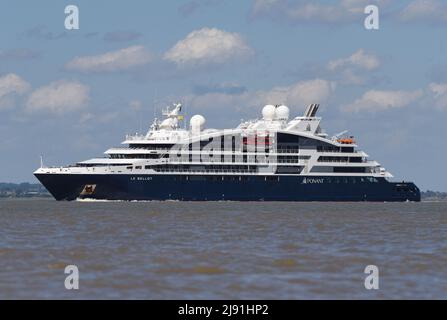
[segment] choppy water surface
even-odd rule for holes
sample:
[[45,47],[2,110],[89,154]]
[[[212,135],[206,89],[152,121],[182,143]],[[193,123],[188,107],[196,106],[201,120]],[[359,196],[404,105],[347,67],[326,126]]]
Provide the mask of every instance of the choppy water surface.
[[[57,202],[52,200],[35,199],[31,200],[0,200],[0,299],[33,298],[54,298],[195,299],[278,299],[423,298],[447,299],[447,203],[301,203],[179,202]],[[378,265],[380,272],[380,289],[375,291],[364,289],[364,267],[370,264]],[[64,268],[70,264],[78,265],[80,275],[80,290],[66,290]]]

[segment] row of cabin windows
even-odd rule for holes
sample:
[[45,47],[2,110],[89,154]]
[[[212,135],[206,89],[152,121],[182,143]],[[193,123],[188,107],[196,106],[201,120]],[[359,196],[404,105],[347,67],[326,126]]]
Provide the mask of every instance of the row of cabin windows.
[[277,148],[277,153],[299,153],[299,147],[297,146],[282,145],[278,145]]
[[[162,156],[167,158],[168,154],[112,154],[111,153],[110,158],[114,159],[118,159],[141,158],[159,158]],[[299,148],[289,147],[278,147],[277,149],[277,153],[299,153]],[[253,152],[260,151],[262,150],[256,149],[249,149],[245,148],[244,147],[243,152]],[[319,152],[339,152],[341,151],[331,151],[319,149],[317,148],[318,153]],[[353,152],[353,151],[352,147],[350,150],[342,150],[341,152]],[[210,152],[209,156],[212,157],[213,155],[213,150],[209,150]],[[270,149],[265,149],[265,153],[269,153]],[[182,155],[178,154],[179,158]],[[233,152],[235,151],[234,149]]]
[[329,183],[341,184],[342,183],[350,183],[354,184],[359,183],[377,183],[380,181],[376,178],[374,177],[328,177],[324,179]]
[[[219,176],[215,175],[209,176],[191,176],[186,175],[182,176],[178,176],[174,177],[175,180],[180,181],[263,181],[278,182],[281,180],[281,176],[241,176],[234,175],[224,176]],[[351,184],[374,183],[379,183],[378,179],[374,177],[323,177],[324,183],[333,184]],[[416,191],[416,188],[397,188],[398,192]]]
[[[212,141],[220,139],[220,149],[225,151],[225,140],[228,144],[231,143],[231,149],[234,151],[241,148],[244,151],[250,150],[250,147],[257,147],[252,149],[263,150],[262,146],[265,146],[265,152],[270,152],[272,143],[271,137],[242,137],[242,138],[234,136],[226,140],[224,136],[214,138],[210,138],[207,140],[201,140],[199,144],[201,149],[202,149],[212,143],[212,147],[217,145]],[[289,152],[299,152],[299,145],[307,146],[311,146],[317,143],[314,139],[300,137],[295,135],[278,133],[277,138],[277,149],[286,152],[290,150]],[[195,144],[189,144],[188,148],[191,150],[195,149]],[[350,151],[342,151],[346,153]],[[242,142],[242,148],[240,147]]]
[[[160,172],[169,172],[173,171],[178,172],[192,171],[203,172],[257,172],[257,166],[230,165],[218,165],[200,166],[178,165],[163,165],[149,166],[149,165],[144,167],[146,169],[153,169]],[[362,167],[334,167],[333,170],[334,173],[366,173],[366,168]],[[293,173],[297,174],[302,171],[302,167],[298,167],[278,166],[276,173]],[[143,167],[139,166],[131,167],[133,166],[128,166],[127,169],[141,170]]]
[[[170,154],[112,154],[108,156],[112,159],[149,159],[168,158]],[[299,148],[285,147],[284,148],[280,148],[276,151],[279,153],[299,153]],[[210,153],[206,155],[210,157],[212,157],[211,158],[215,156],[210,149]],[[248,155],[243,155],[244,162],[246,162],[247,156]],[[188,154],[190,160],[191,160],[193,156],[192,154]],[[245,153],[247,151],[256,151],[254,150],[250,150],[244,149]],[[182,157],[182,155],[177,153],[177,157]],[[225,156],[226,155],[220,155],[223,160]],[[269,149],[266,149],[265,152],[268,153]],[[233,155],[232,157],[234,158],[237,156]],[[282,156],[277,156],[280,157]]]
[[363,173],[367,172],[365,167],[333,167],[333,172],[336,173]]
[[418,190],[414,187],[397,187],[396,190],[398,192],[415,192]]
[[[229,165],[219,166],[215,165],[203,166],[174,165],[162,165],[150,166],[148,165],[144,167],[146,169],[154,169],[155,171],[168,172],[174,171],[179,172],[189,171],[208,172],[249,172],[253,173],[258,171],[256,166]],[[302,171],[302,167],[296,167],[278,166],[277,173],[298,173]],[[137,166],[133,167],[128,165],[127,169],[143,170],[142,166]]]
[[220,171],[243,172],[256,172],[257,170],[256,166],[231,165],[223,165],[219,166],[215,165],[201,166],[177,165],[158,165],[156,166],[146,166],[145,169],[153,169],[157,171],[201,171],[199,172],[208,171],[214,171],[212,172]]
[[[310,146],[323,142],[316,141],[312,139],[304,137],[300,137],[295,135],[282,133],[277,133],[277,148],[283,150],[283,149],[296,148],[298,151],[299,145],[306,146]],[[263,145],[265,145],[267,151],[272,142],[269,137],[262,138],[256,137],[244,137],[240,138],[232,135],[227,141],[231,143],[232,150],[236,150],[236,148],[240,148],[241,143],[243,147],[242,149],[246,148],[248,144]],[[175,145],[173,144],[129,144],[129,148],[134,149],[157,150],[168,150]],[[323,143],[323,145],[318,145],[316,150],[323,152],[353,152],[354,148],[352,147],[338,147]],[[217,144],[220,139],[220,146],[223,151],[226,138],[223,136],[211,138],[205,140],[201,140],[199,144],[201,149],[216,140]],[[192,150],[194,144],[190,144],[188,149]]]
[[178,176],[174,177],[174,180],[179,181],[212,181],[216,182],[227,181],[268,181],[275,182],[280,181],[280,177],[278,176],[261,176],[253,177],[232,175],[226,176],[219,176],[215,175],[211,176],[190,176],[186,175],[184,176]]
[[[76,167],[96,167],[114,167],[126,165],[130,165],[128,164],[124,164],[118,163],[112,164],[114,163],[105,163],[101,164],[95,163],[91,164],[87,163],[88,164],[79,163],[75,165],[77,166]],[[131,166],[130,168],[132,168]]]
[[[170,156],[166,154],[162,155],[158,154],[112,154],[109,158],[116,159],[155,159],[163,157],[165,158]],[[354,152],[354,147],[326,147],[318,146],[317,149],[318,152],[339,152],[350,153]],[[299,153],[299,147],[289,146],[277,146],[277,153]],[[258,148],[251,149],[244,146],[242,150],[244,152],[251,152],[262,151]],[[362,162],[361,157],[351,157],[349,162]],[[266,148],[263,150],[265,153],[269,153],[270,149]],[[212,153],[208,156],[213,157]],[[235,150],[233,147],[233,153]],[[192,147],[189,149],[192,150]]]
[[155,150],[167,150],[171,149],[174,145],[175,144],[129,144],[129,148],[132,149],[136,149]]
[[328,146],[317,146],[317,151],[320,152],[338,152],[349,153],[353,153],[354,151],[354,147],[346,147]]
[[[111,155],[110,158],[115,159],[149,159],[168,158],[170,155],[154,155],[148,154],[150,155]],[[197,155],[187,155],[188,158],[178,155],[179,160],[184,160],[188,159],[189,162],[200,160],[201,162],[204,160],[209,160],[213,162],[217,161],[212,159],[219,159],[219,156],[215,157],[212,153],[206,156],[210,159],[203,159]],[[293,162],[298,163],[301,158],[305,160],[311,158],[308,156],[277,156],[278,162]],[[248,160],[248,156],[244,155],[236,157],[236,155],[231,155],[231,162],[237,162],[241,161],[247,164]],[[270,158],[267,156],[250,156],[250,162],[265,162]],[[220,155],[220,162],[224,163],[226,159],[230,160],[228,155]]]
[[362,157],[346,157],[328,156],[321,156],[318,158],[318,162],[346,162],[355,163],[359,163],[363,162]]
[[[235,175],[231,176],[187,176],[178,176],[173,179],[180,181],[264,181],[277,182],[281,181],[282,176],[253,176],[249,177],[245,176],[239,176]],[[373,177],[345,177],[341,178],[337,177],[324,177],[324,183],[332,184],[348,184],[375,183],[379,183],[379,180]]]
[[113,154],[109,156],[112,159],[153,159],[164,158],[168,157],[168,155],[152,154]]

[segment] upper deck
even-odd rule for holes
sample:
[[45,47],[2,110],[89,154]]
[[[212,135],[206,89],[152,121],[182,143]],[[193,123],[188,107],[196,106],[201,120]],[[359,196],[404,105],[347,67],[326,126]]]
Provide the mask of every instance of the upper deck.
[[357,145],[353,137],[345,135],[346,131],[331,137],[320,127],[321,118],[315,116],[320,105],[310,104],[303,115],[289,120],[289,108],[283,105],[266,105],[262,111],[262,118],[241,122],[236,128],[219,130],[205,128],[205,118],[197,114],[190,119],[189,129],[182,128],[179,123],[184,119],[181,113],[182,106],[176,103],[172,110],[166,109],[163,113],[165,119],[161,121],[155,120],[146,134],[127,135],[123,143],[128,147],[110,148],[105,152],[106,158],[96,158],[76,163],[76,173],[80,170],[112,172],[129,172],[137,170],[148,173],[165,172],[196,172],[204,170],[211,173],[228,172],[236,173],[265,174],[348,175],[392,177],[377,161],[369,160],[366,153],[357,149]]

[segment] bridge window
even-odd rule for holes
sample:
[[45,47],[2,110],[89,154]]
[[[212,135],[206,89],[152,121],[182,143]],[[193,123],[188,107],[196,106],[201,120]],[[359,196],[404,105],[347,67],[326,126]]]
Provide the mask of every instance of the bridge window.
[[341,152],[349,153],[353,153],[354,152],[354,148],[352,147],[342,147],[341,150]]

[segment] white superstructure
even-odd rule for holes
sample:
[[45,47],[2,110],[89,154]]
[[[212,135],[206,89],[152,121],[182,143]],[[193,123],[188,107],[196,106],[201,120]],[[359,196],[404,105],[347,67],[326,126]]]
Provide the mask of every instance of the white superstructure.
[[127,174],[131,173],[152,174],[203,174],[272,175],[339,176],[359,176],[371,179],[378,177],[393,177],[378,162],[369,160],[366,153],[357,149],[357,145],[352,137],[342,137],[343,133],[330,138],[320,127],[321,118],[315,116],[320,105],[311,104],[303,115],[290,119],[290,109],[284,105],[266,105],[262,110],[262,118],[241,123],[235,129],[207,129],[205,117],[195,114],[190,120],[189,129],[183,129],[179,123],[184,120],[181,112],[182,104],[175,104],[172,110],[166,109],[163,114],[165,118],[161,121],[155,119],[146,135],[128,135],[122,143],[126,147],[112,148],[105,151],[105,157],[95,158],[64,167],[41,167],[35,173],[88,174]]

